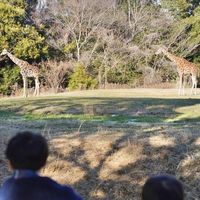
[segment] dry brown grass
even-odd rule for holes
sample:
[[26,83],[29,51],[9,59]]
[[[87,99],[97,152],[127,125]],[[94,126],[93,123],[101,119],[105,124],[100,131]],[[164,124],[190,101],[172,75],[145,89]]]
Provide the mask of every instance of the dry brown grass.
[[[51,152],[46,167],[40,171],[43,176],[49,176],[61,183],[73,186],[85,199],[104,200],[110,199],[121,200],[140,199],[141,188],[145,181],[150,175],[157,174],[171,174],[176,176],[183,182],[188,200],[196,199],[200,198],[199,188],[200,166],[200,153],[199,153],[200,139],[198,125],[183,125],[179,126],[159,125],[130,126],[125,128],[107,127],[98,127],[92,131],[79,127],[78,131],[66,132],[61,132],[58,130],[51,131],[46,127],[43,133],[49,142]],[[17,129],[25,128],[19,124],[9,129],[10,135],[5,135],[2,131],[7,124],[3,124],[1,132],[1,149],[5,149],[5,145],[8,139]],[[10,174],[6,167],[6,162],[3,156],[3,151],[1,151],[1,175],[0,173],[1,182]]]
[[[145,181],[150,175],[163,173],[175,175],[183,182],[188,200],[196,199],[200,198],[199,188],[200,166],[200,152],[199,154],[200,139],[198,125],[167,126],[150,125],[136,126],[124,128],[100,127],[95,132],[88,132],[83,129],[76,132],[65,132],[52,134],[48,133],[48,128],[42,133],[48,138],[51,152],[46,166],[40,173],[45,176],[49,176],[61,183],[73,186],[85,199],[104,200],[110,199],[123,200],[140,199],[141,188]],[[5,160],[1,158],[1,180],[9,174],[5,166]],[[4,146],[9,136],[1,137],[1,149],[6,147]]]
[[[176,100],[176,90],[152,90],[144,89],[142,90],[116,90],[111,92],[110,90],[98,90],[95,94],[91,91],[66,94],[54,100],[49,98],[38,99],[38,102],[34,101],[21,102],[19,112],[25,113],[29,111],[38,113],[55,112],[60,113],[61,106],[66,106],[71,103],[70,111],[63,107],[65,112],[77,110],[85,101],[86,106],[82,108],[87,113],[93,111],[93,107],[100,113],[115,111],[114,113],[129,114],[138,112],[138,116],[142,111],[147,117],[150,111],[157,116],[160,112],[169,116],[176,109],[181,113],[186,114],[189,112],[183,112],[186,108],[191,110],[191,105],[195,112],[191,112],[190,116],[197,119],[189,122],[183,121],[179,123],[142,123],[124,124],[119,122],[115,124],[109,123],[100,124],[102,123],[79,122],[71,120],[60,119],[50,120],[39,120],[27,121],[16,118],[10,119],[2,117],[0,121],[0,133],[1,137],[0,142],[0,183],[11,173],[7,169],[6,162],[3,155],[7,141],[16,131],[29,130],[42,133],[48,139],[50,147],[50,154],[46,167],[40,171],[43,176],[49,176],[61,183],[71,185],[87,200],[125,200],[139,200],[142,186],[147,178],[151,175],[156,174],[169,174],[174,175],[182,181],[184,185],[187,200],[200,199],[200,194],[199,190],[200,186],[200,155],[199,150],[200,144],[199,115],[194,115],[199,109],[199,95],[189,99],[186,97],[180,97]],[[108,96],[113,97],[136,97],[125,101],[123,99],[108,101],[108,98],[99,106],[98,99],[96,108],[87,100],[95,95],[98,97]],[[66,99],[68,94],[69,97],[78,96],[87,96],[88,98],[80,101],[75,99]],[[18,106],[20,102],[12,101],[10,107],[6,104],[2,107],[13,109],[12,106]],[[162,96],[162,101],[158,99],[151,103],[154,99],[145,99],[152,96],[157,97]],[[185,117],[189,120],[189,116],[182,115],[176,117]],[[38,109],[33,108],[37,105]],[[146,102],[141,104],[142,100]],[[174,97],[171,101],[170,97]]]

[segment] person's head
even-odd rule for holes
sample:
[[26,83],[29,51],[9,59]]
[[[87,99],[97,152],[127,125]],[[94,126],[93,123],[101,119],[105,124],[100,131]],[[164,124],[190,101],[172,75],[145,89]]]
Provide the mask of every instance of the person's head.
[[144,185],[142,191],[142,200],[183,200],[184,198],[183,186],[182,185],[180,181],[179,181],[175,178],[171,176],[163,175],[159,175],[161,176],[154,176],[148,179]]
[[18,133],[13,137],[9,140],[5,153],[6,157],[9,161],[10,164],[13,169],[28,169],[36,171],[43,167],[45,165],[48,155],[48,146],[47,142],[43,136],[27,131],[23,132]]

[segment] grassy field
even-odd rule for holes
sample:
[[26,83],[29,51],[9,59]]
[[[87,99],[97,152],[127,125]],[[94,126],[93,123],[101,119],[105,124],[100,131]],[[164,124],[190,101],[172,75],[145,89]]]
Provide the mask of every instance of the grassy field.
[[[31,130],[43,134],[49,141],[51,151],[47,166],[40,172],[44,175],[48,175],[60,182],[71,185],[86,199],[102,200],[113,199],[119,200],[140,199],[141,186],[149,175],[165,173],[175,175],[183,181],[187,197],[187,199],[199,199],[200,159],[199,147],[200,145],[200,133],[199,129],[200,121],[200,90],[197,96],[177,96],[176,90],[168,89],[163,90],[157,89],[128,89],[126,90],[102,90],[92,91],[72,92],[51,96],[42,96],[35,98],[31,97],[24,99],[18,97],[12,98],[2,98],[0,101],[0,119],[1,149],[5,149],[5,145],[7,141],[15,132],[25,130]],[[1,165],[0,177],[1,183],[9,173],[6,168],[6,163],[2,150],[0,159]]]

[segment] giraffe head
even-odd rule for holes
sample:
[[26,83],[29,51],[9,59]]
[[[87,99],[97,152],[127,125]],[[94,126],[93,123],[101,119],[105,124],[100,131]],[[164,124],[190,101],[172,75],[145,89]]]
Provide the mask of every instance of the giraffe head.
[[167,52],[167,48],[164,46],[163,46],[159,47],[159,49],[154,53],[157,55],[161,53],[163,53]]
[[5,49],[3,49],[2,54],[1,52],[0,56],[7,55],[8,51]]

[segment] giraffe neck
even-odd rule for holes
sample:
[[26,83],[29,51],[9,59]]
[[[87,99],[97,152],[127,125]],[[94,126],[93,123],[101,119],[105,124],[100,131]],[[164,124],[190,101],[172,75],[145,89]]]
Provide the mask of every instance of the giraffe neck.
[[163,54],[167,56],[171,61],[176,63],[177,57],[170,53],[166,51],[163,51]]
[[23,65],[24,61],[21,60],[16,57],[12,54],[8,52],[7,54],[10,59],[18,66],[21,68],[23,67]]

